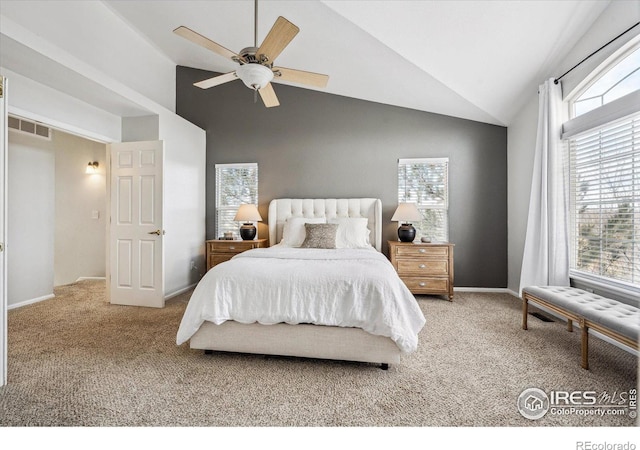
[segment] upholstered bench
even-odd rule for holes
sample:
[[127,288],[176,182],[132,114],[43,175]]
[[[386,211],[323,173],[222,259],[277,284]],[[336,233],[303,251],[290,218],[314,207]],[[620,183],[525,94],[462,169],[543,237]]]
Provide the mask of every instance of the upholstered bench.
[[573,331],[573,321],[578,323],[582,331],[582,367],[588,370],[588,341],[589,329],[596,331],[625,345],[634,350],[638,350],[638,337],[640,329],[640,308],[630,305],[573,287],[534,286],[524,288],[522,292],[523,304],[523,317],[522,328],[527,331],[528,303],[533,302],[567,319],[568,323],[568,331]]

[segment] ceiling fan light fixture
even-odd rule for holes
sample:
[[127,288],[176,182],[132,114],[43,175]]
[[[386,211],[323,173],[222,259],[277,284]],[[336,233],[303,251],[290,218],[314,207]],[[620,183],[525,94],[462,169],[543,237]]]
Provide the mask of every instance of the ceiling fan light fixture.
[[253,90],[259,90],[265,87],[273,79],[274,75],[271,69],[258,63],[254,63],[250,64],[245,64],[240,66],[236,71],[237,77],[241,79],[246,86]]

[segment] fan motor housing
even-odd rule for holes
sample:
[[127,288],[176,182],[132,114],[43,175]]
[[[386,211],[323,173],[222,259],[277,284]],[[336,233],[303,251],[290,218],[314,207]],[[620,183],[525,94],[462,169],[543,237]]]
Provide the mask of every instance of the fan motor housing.
[[259,64],[270,68],[273,66],[263,54],[260,59],[257,55],[259,48],[255,47],[247,47],[242,49],[239,53],[245,63],[250,64],[254,63]]

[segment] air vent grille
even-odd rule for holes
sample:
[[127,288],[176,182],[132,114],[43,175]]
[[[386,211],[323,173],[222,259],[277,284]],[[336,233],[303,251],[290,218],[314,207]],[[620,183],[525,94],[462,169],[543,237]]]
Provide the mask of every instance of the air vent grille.
[[51,129],[48,127],[36,122],[9,115],[8,118],[8,125],[9,129],[28,134],[41,138],[49,140],[51,139]]

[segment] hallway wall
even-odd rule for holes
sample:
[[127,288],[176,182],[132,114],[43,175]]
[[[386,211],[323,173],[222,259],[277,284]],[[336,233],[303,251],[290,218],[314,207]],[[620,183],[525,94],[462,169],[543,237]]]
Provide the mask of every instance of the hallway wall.
[[[10,308],[53,297],[53,286],[72,283],[81,277],[105,277],[106,201],[106,145],[52,129],[51,141],[11,130],[9,134],[8,191],[8,231],[7,244],[8,290],[8,304]],[[88,161],[98,161],[100,165],[98,174],[88,176],[85,172]],[[98,212],[97,219],[92,218],[94,211]]]
[[[108,214],[106,210],[106,145],[59,131],[54,131],[53,136],[55,155],[55,235],[54,258],[54,285],[58,286],[74,282],[80,277],[105,277],[106,221]],[[99,162],[98,173],[91,175],[85,173],[89,161]]]

